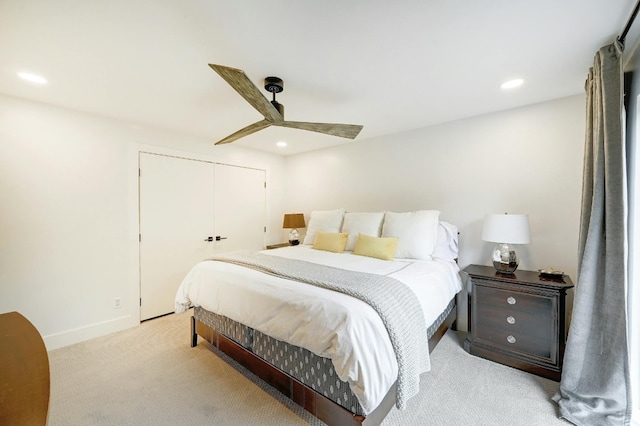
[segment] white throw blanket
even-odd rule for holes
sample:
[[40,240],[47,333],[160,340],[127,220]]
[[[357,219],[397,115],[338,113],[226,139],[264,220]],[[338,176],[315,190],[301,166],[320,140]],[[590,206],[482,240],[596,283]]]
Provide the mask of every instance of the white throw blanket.
[[286,259],[244,250],[239,250],[214,257],[212,260],[236,264],[263,272],[344,293],[368,303],[378,313],[388,332],[395,352],[398,365],[397,397],[396,406],[400,409],[405,409],[407,400],[418,393],[420,372],[430,369],[427,328],[420,304],[412,290],[396,279],[386,276],[345,270],[299,260]]

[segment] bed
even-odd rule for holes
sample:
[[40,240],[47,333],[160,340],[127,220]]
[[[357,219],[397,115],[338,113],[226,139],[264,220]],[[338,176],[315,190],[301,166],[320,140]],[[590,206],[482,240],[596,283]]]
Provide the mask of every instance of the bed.
[[304,244],[258,252],[237,251],[198,263],[186,276],[176,294],[176,313],[195,307],[192,322],[192,346],[196,346],[198,335],[234,359],[328,425],[379,424],[394,404],[402,409],[410,398],[418,392],[420,374],[430,369],[429,353],[456,317],[455,297],[461,288],[457,259],[457,231],[454,226],[440,221],[438,211],[353,213],[337,210],[312,212]]

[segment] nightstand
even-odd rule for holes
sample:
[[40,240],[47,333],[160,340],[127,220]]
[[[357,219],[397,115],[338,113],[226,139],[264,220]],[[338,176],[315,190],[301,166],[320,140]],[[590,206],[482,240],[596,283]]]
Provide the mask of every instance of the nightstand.
[[503,275],[496,272],[494,267],[471,265],[463,270],[470,276],[471,288],[469,296],[468,333],[464,343],[465,350],[472,354],[554,380],[560,381],[565,344],[565,317],[566,291],[574,285],[568,276],[555,279],[541,278],[538,272],[518,270],[512,275]]
[[272,249],[274,249],[283,247],[287,247],[290,245],[287,241],[287,243],[282,243],[270,245],[267,245],[266,248],[267,250]]

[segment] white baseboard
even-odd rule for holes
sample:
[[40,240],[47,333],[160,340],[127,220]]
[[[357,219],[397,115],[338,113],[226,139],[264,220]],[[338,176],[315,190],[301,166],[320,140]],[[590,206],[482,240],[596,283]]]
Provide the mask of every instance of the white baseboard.
[[139,318],[134,318],[131,314],[106,321],[89,325],[66,331],[43,336],[44,343],[48,351],[102,336],[136,326],[140,324]]

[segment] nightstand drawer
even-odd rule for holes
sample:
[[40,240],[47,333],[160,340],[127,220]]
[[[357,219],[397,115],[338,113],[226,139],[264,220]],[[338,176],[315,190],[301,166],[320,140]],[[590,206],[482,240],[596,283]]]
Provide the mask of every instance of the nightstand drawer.
[[502,309],[491,305],[483,304],[477,304],[474,311],[476,323],[482,324],[487,328],[499,329],[512,333],[525,334],[543,340],[552,340],[554,335],[553,322],[555,316],[553,312],[549,311],[537,313],[522,312],[515,309]]
[[512,352],[520,353],[524,355],[532,355],[550,360],[555,360],[555,352],[552,353],[553,346],[552,341],[517,332],[489,327],[484,324],[479,324],[476,328],[476,334],[478,341],[482,341],[486,344]]
[[476,300],[478,305],[489,305],[505,309],[514,309],[521,312],[526,312],[538,315],[551,313],[553,308],[551,298],[533,295],[510,290],[506,290],[479,285],[474,288]]

